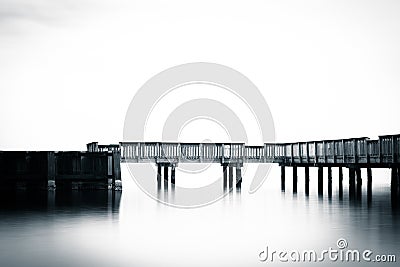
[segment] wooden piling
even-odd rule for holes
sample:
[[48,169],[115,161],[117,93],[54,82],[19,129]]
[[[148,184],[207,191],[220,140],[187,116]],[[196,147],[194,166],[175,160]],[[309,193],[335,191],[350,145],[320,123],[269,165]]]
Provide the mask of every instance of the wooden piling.
[[298,181],[297,168],[296,166],[293,166],[293,193],[297,193],[297,185]]
[[356,178],[357,184],[357,190],[356,188],[357,199],[360,200],[362,196],[362,181],[361,170],[360,168],[356,168],[356,174],[357,180]]
[[241,168],[242,167],[238,166],[236,168],[236,189],[239,191],[241,188],[242,181],[241,172]]
[[168,184],[169,176],[168,171],[169,173],[168,167],[169,169],[168,165],[165,165],[164,168],[164,191],[168,191]]
[[172,165],[171,170],[171,189],[174,190],[175,190],[175,165]]
[[53,152],[47,152],[47,189],[50,190],[55,190],[56,188],[55,180],[56,174],[56,164],[55,153]]
[[332,196],[332,168],[330,167],[328,167],[328,197],[331,198]]
[[308,197],[309,193],[309,181],[310,183],[309,167],[305,167],[305,193]]
[[343,167],[339,167],[339,198],[342,199],[343,197]]
[[229,191],[231,191],[233,187],[233,167],[231,166],[229,166],[229,174],[228,172],[229,178]]
[[322,196],[323,194],[323,167],[318,167],[318,195]]
[[115,151],[112,153],[113,159],[113,189],[117,191],[121,191],[122,189],[121,170],[120,164],[121,160],[121,156],[119,151]]
[[162,173],[162,168],[161,164],[157,164],[157,187],[158,191],[161,191],[161,187]]
[[349,195],[350,199],[353,199],[355,195],[355,169],[353,168],[349,168]]
[[372,197],[372,170],[371,168],[367,168],[367,198],[368,202],[370,202]]
[[281,191],[284,192],[285,190],[285,167],[283,164],[281,167]]
[[227,191],[227,180],[228,182],[227,173],[227,165],[224,164],[223,167],[223,190],[226,191]]
[[398,190],[398,174],[397,176],[398,168],[396,167],[392,167],[391,184],[391,190],[392,196],[397,196]]

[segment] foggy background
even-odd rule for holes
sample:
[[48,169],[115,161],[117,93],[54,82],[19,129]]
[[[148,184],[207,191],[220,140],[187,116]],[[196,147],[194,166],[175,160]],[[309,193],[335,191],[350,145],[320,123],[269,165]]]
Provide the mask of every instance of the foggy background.
[[368,136],[374,138],[378,135],[400,133],[400,125],[396,116],[399,112],[400,58],[400,2],[393,1],[217,1],[190,2],[186,1],[50,1],[0,0],[0,148],[6,150],[82,150],[87,142],[116,143],[121,141],[125,112],[137,89],[155,74],[175,65],[198,61],[219,63],[240,71],[256,84],[269,105],[275,121],[277,140],[283,142]]

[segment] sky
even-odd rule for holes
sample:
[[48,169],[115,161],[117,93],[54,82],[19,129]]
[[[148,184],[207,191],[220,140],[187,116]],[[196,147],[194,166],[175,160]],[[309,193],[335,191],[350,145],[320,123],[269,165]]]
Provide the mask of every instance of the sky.
[[[170,67],[191,62],[213,62],[233,68],[245,75],[258,87],[268,104],[274,118],[277,141],[284,142],[369,136],[375,138],[379,135],[400,133],[399,113],[400,63],[400,3],[396,1],[173,1],[74,0],[52,1],[0,0],[0,150],[85,150],[85,144],[94,141],[102,143],[117,143],[122,140],[124,120],[130,102],[139,88],[154,75]],[[178,96],[169,102],[172,106],[180,101]],[[206,126],[192,125],[202,131]],[[209,135],[213,135],[214,126],[209,128]]]

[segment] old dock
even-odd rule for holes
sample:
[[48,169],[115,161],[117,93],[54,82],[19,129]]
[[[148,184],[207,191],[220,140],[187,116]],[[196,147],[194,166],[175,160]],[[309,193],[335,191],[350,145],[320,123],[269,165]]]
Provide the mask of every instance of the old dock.
[[361,168],[367,169],[367,181],[368,195],[372,190],[372,168],[388,168],[392,170],[391,180],[392,194],[399,195],[400,155],[400,135],[385,135],[374,141],[367,137],[357,138],[290,143],[266,143],[261,146],[248,146],[243,143],[184,143],[162,142],[120,142],[121,162],[130,163],[153,163],[157,165],[157,187],[161,189],[161,183],[171,183],[173,189],[176,179],[175,170],[179,163],[216,163],[221,164],[222,168],[224,190],[229,190],[233,188],[233,177],[236,176],[235,188],[240,188],[242,180],[241,169],[244,163],[262,163],[279,164],[281,168],[281,189],[285,191],[285,168],[293,168],[293,191],[297,193],[298,181],[298,168],[304,168],[305,176],[305,193],[309,195],[310,177],[310,167],[318,168],[318,194],[323,195],[324,175],[324,168],[328,168],[328,194],[332,196],[332,168],[339,168],[339,195],[343,195],[343,168],[349,168],[349,188],[351,196],[358,196],[361,192],[362,179],[361,174]]
[[317,182],[319,195],[323,195],[324,181],[324,168],[327,168],[328,195],[332,196],[332,168],[338,168],[339,190],[339,196],[343,196],[343,168],[349,168],[349,192],[351,197],[359,197],[361,193],[362,179],[361,174],[363,169],[367,169],[367,191],[369,196],[372,191],[372,168],[391,168],[391,190],[393,196],[399,196],[400,177],[400,134],[381,136],[374,141],[367,137],[344,139],[289,143],[266,143],[261,146],[248,146],[243,143],[189,143],[167,142],[121,142],[115,145],[100,145],[96,142],[87,144],[87,151],[58,152],[50,151],[0,151],[0,175],[1,187],[15,186],[22,188],[34,185],[52,190],[58,187],[70,189],[107,189],[122,190],[120,163],[152,163],[157,165],[157,188],[170,188],[174,189],[176,181],[176,167],[182,163],[216,163],[222,165],[222,188],[226,191],[236,188],[240,190],[242,181],[242,168],[244,163],[277,164],[281,167],[281,189],[285,192],[286,178],[286,168],[292,168],[293,193],[297,193],[298,183],[298,168],[304,168],[305,179],[304,190],[305,194],[309,194],[310,188],[310,166],[318,169]]
[[44,189],[53,190],[57,188],[66,189],[106,189],[121,190],[122,186],[121,181],[120,160],[119,145],[103,147],[98,145],[95,142],[87,145],[87,151],[65,151],[61,152],[51,151],[0,151],[0,188],[5,189],[14,187],[20,189]]

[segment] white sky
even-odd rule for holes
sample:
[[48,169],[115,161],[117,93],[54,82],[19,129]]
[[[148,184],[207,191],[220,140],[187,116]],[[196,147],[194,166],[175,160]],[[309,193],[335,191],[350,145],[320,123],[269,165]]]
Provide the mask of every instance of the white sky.
[[400,65],[400,1],[250,1],[153,1],[110,1],[79,0],[54,1],[0,0],[0,149],[43,150],[84,149],[87,142],[115,143],[121,140],[125,113],[132,98],[141,85],[157,73],[175,65],[198,61],[219,63],[236,69],[252,80],[264,95],[274,118],[278,142],[367,136],[374,137],[383,134],[400,133],[399,113]]

